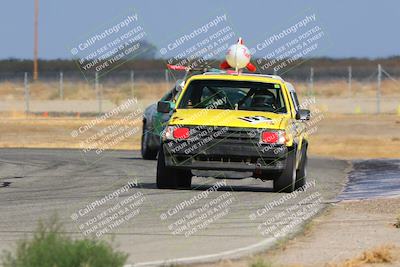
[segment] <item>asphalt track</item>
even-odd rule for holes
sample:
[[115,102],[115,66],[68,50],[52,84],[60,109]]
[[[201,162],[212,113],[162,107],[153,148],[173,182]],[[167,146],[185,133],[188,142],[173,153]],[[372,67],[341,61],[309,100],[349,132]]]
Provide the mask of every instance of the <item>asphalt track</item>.
[[[337,201],[336,197],[341,192],[346,181],[346,172],[349,167],[349,162],[325,158],[309,158],[308,181],[310,187],[293,195],[272,193],[272,182],[264,182],[250,178],[228,180],[209,178],[193,177],[192,190],[158,190],[155,185],[156,161],[146,161],[141,159],[138,151],[109,151],[96,155],[88,155],[79,150],[53,149],[0,149],[0,250],[12,248],[17,240],[29,235],[36,229],[39,219],[48,219],[56,213],[68,233],[80,238],[89,231],[103,239],[110,240],[118,249],[129,253],[128,264],[141,266],[185,262],[206,261],[224,258],[234,258],[270,247],[280,237],[275,234],[280,233],[285,236],[295,233],[309,219],[306,214],[314,215],[331,202]],[[104,199],[112,193],[122,188],[126,188],[129,181],[132,185],[125,191],[118,191],[119,197]],[[203,192],[213,185],[219,189],[204,196]],[[86,207],[97,199],[100,204],[92,209]],[[225,174],[214,174],[223,177],[229,174]]]

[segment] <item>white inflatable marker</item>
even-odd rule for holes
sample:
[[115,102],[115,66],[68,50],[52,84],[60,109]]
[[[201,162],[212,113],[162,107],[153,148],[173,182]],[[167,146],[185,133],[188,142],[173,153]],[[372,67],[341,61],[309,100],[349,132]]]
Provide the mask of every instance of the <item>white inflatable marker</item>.
[[221,69],[225,69],[234,68],[237,73],[239,73],[239,70],[243,68],[247,68],[248,71],[254,72],[257,68],[250,62],[251,56],[250,50],[243,44],[243,42],[242,38],[239,38],[238,42],[235,44],[229,47],[226,54],[226,59],[225,61],[221,63],[220,67]]

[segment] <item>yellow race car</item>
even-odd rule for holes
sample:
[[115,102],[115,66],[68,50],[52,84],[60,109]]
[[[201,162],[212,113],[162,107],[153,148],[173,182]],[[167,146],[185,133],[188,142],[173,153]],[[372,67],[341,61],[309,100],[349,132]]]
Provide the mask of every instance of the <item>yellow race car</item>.
[[307,150],[308,146],[305,121],[310,119],[310,111],[300,108],[299,102],[294,87],[279,76],[255,74],[237,74],[218,72],[207,72],[203,74],[193,76],[187,80],[174,106],[164,100],[157,103],[157,112],[168,113],[172,111],[172,115],[161,136],[161,147],[158,155],[157,172],[157,188],[191,188],[192,170],[210,170],[252,172],[254,177],[264,180],[273,180],[275,192],[291,192],[305,184],[307,161]]

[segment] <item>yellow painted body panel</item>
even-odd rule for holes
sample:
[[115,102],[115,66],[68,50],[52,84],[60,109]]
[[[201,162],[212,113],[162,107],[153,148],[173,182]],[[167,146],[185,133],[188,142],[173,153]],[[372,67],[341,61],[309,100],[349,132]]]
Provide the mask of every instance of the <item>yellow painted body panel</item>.
[[[238,75],[216,74],[210,75],[195,75],[186,81],[185,85],[182,92],[176,102],[176,107],[178,107],[188,85],[192,80],[227,80],[240,81],[259,82],[279,84],[283,92],[284,101],[287,108],[287,113],[275,113],[258,111],[236,110],[208,109],[176,109],[167,125],[210,126],[248,128],[261,129],[284,130],[286,131],[288,139],[286,146],[292,146],[294,142],[299,144],[298,149],[298,153],[305,133],[303,123],[296,120],[294,104],[291,99],[287,88],[284,81],[278,78],[252,75]],[[247,117],[262,116],[271,120],[259,123],[251,123],[240,118]],[[295,129],[294,131],[290,129]]]
[[[169,125],[192,125],[232,127],[251,128],[257,128],[280,129],[281,121],[289,116],[268,112],[237,110],[206,109],[177,109],[170,120]],[[271,120],[259,123],[253,123],[249,122],[244,119],[247,116],[262,116]]]

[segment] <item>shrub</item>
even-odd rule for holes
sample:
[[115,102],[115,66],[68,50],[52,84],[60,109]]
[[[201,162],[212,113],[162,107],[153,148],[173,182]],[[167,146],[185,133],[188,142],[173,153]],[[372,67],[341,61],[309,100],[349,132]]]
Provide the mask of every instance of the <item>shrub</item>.
[[257,259],[252,262],[251,261],[250,267],[272,267],[272,263],[264,261],[262,258],[257,258]]
[[398,215],[395,224],[394,222],[394,226],[397,228],[400,228],[400,215]]
[[104,267],[114,267],[123,266],[127,258],[127,254],[114,251],[112,247],[104,241],[92,239],[73,239],[62,232],[62,228],[57,219],[53,219],[48,223],[39,222],[39,226],[34,234],[32,239],[25,239],[18,242],[15,253],[4,251],[2,259],[2,264],[6,267]]

